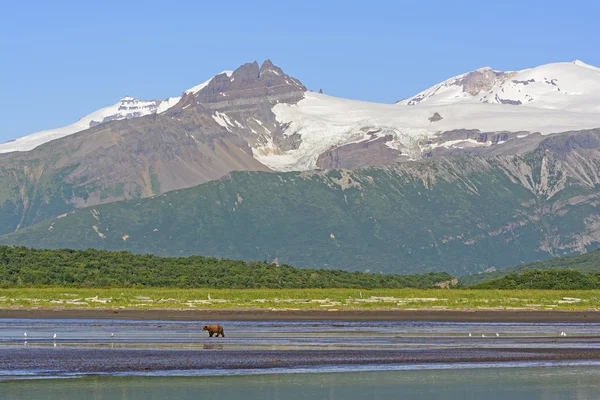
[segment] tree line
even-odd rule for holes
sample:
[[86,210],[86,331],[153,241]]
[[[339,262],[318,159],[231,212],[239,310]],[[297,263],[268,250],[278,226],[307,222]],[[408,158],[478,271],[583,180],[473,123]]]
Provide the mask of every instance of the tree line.
[[568,290],[577,290],[600,289],[600,272],[585,273],[575,270],[532,270],[521,273],[513,273],[500,278],[494,279],[470,286],[469,288],[476,289],[497,289],[501,290],[520,289]]
[[263,262],[250,262],[199,256],[181,257],[160,257],[152,255],[140,255],[127,252],[114,252],[94,249],[82,250],[61,249],[55,250],[34,249],[14,246],[0,246],[0,287],[27,287],[50,286],[81,287],[134,287],[227,288],[409,288],[433,288],[438,282],[451,280],[452,276],[444,272],[408,275],[389,275],[322,269],[304,269],[283,265],[279,266]]

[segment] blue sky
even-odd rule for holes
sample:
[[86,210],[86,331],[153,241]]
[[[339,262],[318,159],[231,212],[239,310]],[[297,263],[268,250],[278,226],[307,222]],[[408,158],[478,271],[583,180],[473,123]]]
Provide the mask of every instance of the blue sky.
[[600,30],[598,23],[599,1],[542,1],[532,0],[460,1],[326,1],[183,1],[33,1],[3,2],[0,23],[0,142],[41,130],[64,126],[97,109],[112,104],[125,95],[146,99],[172,97],[225,69],[233,69],[245,62],[269,58],[312,90],[322,89],[329,95],[380,102],[392,102],[411,95],[452,76],[484,66],[502,70],[522,69],[550,62],[580,60],[600,67]]

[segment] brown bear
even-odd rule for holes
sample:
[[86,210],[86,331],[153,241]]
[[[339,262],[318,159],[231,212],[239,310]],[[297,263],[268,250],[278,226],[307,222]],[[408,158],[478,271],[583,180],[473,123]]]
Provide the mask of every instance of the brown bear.
[[210,325],[206,325],[201,329],[204,331],[208,331],[209,335],[209,337],[213,337],[213,334],[216,334],[216,337],[219,337],[220,334],[223,338],[224,336],[224,332],[223,327],[219,324],[214,324]]

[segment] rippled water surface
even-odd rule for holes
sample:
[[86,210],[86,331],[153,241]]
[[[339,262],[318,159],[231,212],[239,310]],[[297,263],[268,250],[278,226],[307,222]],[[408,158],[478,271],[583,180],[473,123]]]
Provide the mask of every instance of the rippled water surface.
[[15,400],[26,399],[63,400],[89,399],[102,400],[174,399],[185,400],[210,398],[222,400],[237,399],[253,400],[264,399],[337,399],[342,400],[365,399],[431,399],[450,400],[479,399],[494,400],[498,399],[523,400],[586,400],[597,399],[600,392],[600,367],[515,368],[418,370],[278,374],[209,377],[88,377],[77,379],[55,379],[24,381],[6,381],[0,383],[0,391],[3,399]]

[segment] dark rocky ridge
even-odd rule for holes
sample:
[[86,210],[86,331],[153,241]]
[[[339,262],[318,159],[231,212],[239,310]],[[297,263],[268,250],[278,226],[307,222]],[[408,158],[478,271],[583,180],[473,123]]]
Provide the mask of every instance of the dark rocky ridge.
[[[479,156],[517,154],[525,154],[541,147],[550,150],[563,157],[570,151],[581,149],[600,149],[600,129],[595,129],[555,133],[550,135],[544,135],[522,131],[516,132],[501,131],[489,132],[484,132],[477,129],[457,129],[459,130],[445,131],[440,133],[426,143],[422,143],[422,158],[469,156]],[[355,143],[334,147],[318,156],[317,167],[325,169],[347,168],[351,169],[359,167],[389,165],[399,162],[409,161],[408,157],[399,150],[388,147],[385,143],[391,141],[391,135],[386,135]],[[458,140],[470,140],[482,145],[472,145],[445,147],[445,143]]]
[[399,161],[402,154],[401,151],[389,147],[385,144],[393,140],[392,135],[387,135],[380,137],[374,136],[370,139],[333,148],[319,156],[317,162],[317,167],[324,169],[351,169],[368,166],[378,166],[394,164]]
[[254,108],[258,104],[275,104],[279,102],[294,103],[302,99],[306,88],[302,83],[284,73],[282,69],[273,65],[270,60],[266,60],[260,68],[257,62],[247,63],[236,69],[230,77],[225,74],[221,74],[214,77],[207,86],[194,95],[190,94],[180,102],[182,106],[195,103],[198,107],[219,111],[237,111],[241,109]]

